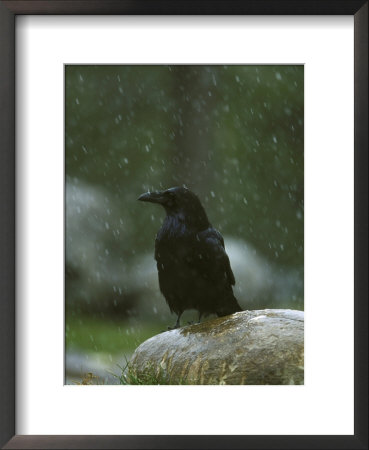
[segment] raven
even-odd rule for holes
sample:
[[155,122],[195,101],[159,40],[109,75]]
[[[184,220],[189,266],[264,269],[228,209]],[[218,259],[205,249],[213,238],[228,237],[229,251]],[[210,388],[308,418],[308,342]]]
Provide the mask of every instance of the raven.
[[233,294],[232,286],[236,282],[225,250],[223,236],[210,224],[204,209],[196,195],[185,187],[173,187],[163,191],[148,192],[141,195],[138,200],[162,205],[166,212],[166,217],[161,228],[157,234],[155,244],[155,258],[157,265],[160,289],[166,300],[171,312],[175,312],[178,316],[174,329],[180,327],[180,318],[183,312],[188,309],[196,309],[199,313],[199,322],[203,315],[214,313],[220,317],[242,310]]

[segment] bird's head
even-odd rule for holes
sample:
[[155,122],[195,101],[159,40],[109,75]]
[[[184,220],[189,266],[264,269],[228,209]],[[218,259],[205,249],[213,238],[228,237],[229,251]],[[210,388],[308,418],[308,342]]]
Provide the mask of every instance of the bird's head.
[[186,187],[174,187],[161,191],[149,192],[142,194],[137,200],[148,202],[161,204],[165,209],[168,216],[178,216],[188,224],[201,229],[205,229],[210,225],[204,209],[202,206],[200,201],[197,196]]

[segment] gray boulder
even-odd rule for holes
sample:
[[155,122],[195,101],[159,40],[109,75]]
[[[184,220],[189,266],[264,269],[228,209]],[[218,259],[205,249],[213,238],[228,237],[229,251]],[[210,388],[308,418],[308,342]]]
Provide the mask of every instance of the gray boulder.
[[271,309],[264,310],[246,311],[169,331],[157,335],[142,343],[135,351],[130,362],[130,370],[135,380],[156,377],[158,384],[197,384],[270,385],[304,384],[304,312],[295,310]]

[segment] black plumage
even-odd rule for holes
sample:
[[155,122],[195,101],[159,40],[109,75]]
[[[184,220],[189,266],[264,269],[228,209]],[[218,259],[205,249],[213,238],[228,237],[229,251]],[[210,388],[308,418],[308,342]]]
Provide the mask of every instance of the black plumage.
[[225,248],[222,235],[210,224],[204,209],[196,195],[185,187],[174,187],[163,191],[149,192],[141,195],[138,200],[161,204],[166,209],[166,217],[161,228],[157,234],[155,244],[155,258],[157,262],[160,289],[166,300],[171,311],[176,313],[178,317],[175,328],[180,327],[180,319],[182,312],[191,308],[199,311],[199,321],[202,316],[214,313],[221,317],[242,310],[233,294],[232,286],[236,283]]

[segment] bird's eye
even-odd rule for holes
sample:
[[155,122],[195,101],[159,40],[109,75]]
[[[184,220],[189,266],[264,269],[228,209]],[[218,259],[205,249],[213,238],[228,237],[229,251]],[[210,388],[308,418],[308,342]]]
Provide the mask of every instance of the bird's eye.
[[176,202],[176,197],[174,193],[170,191],[166,191],[165,195],[166,199],[166,202],[167,206],[171,207],[175,207],[174,206]]

